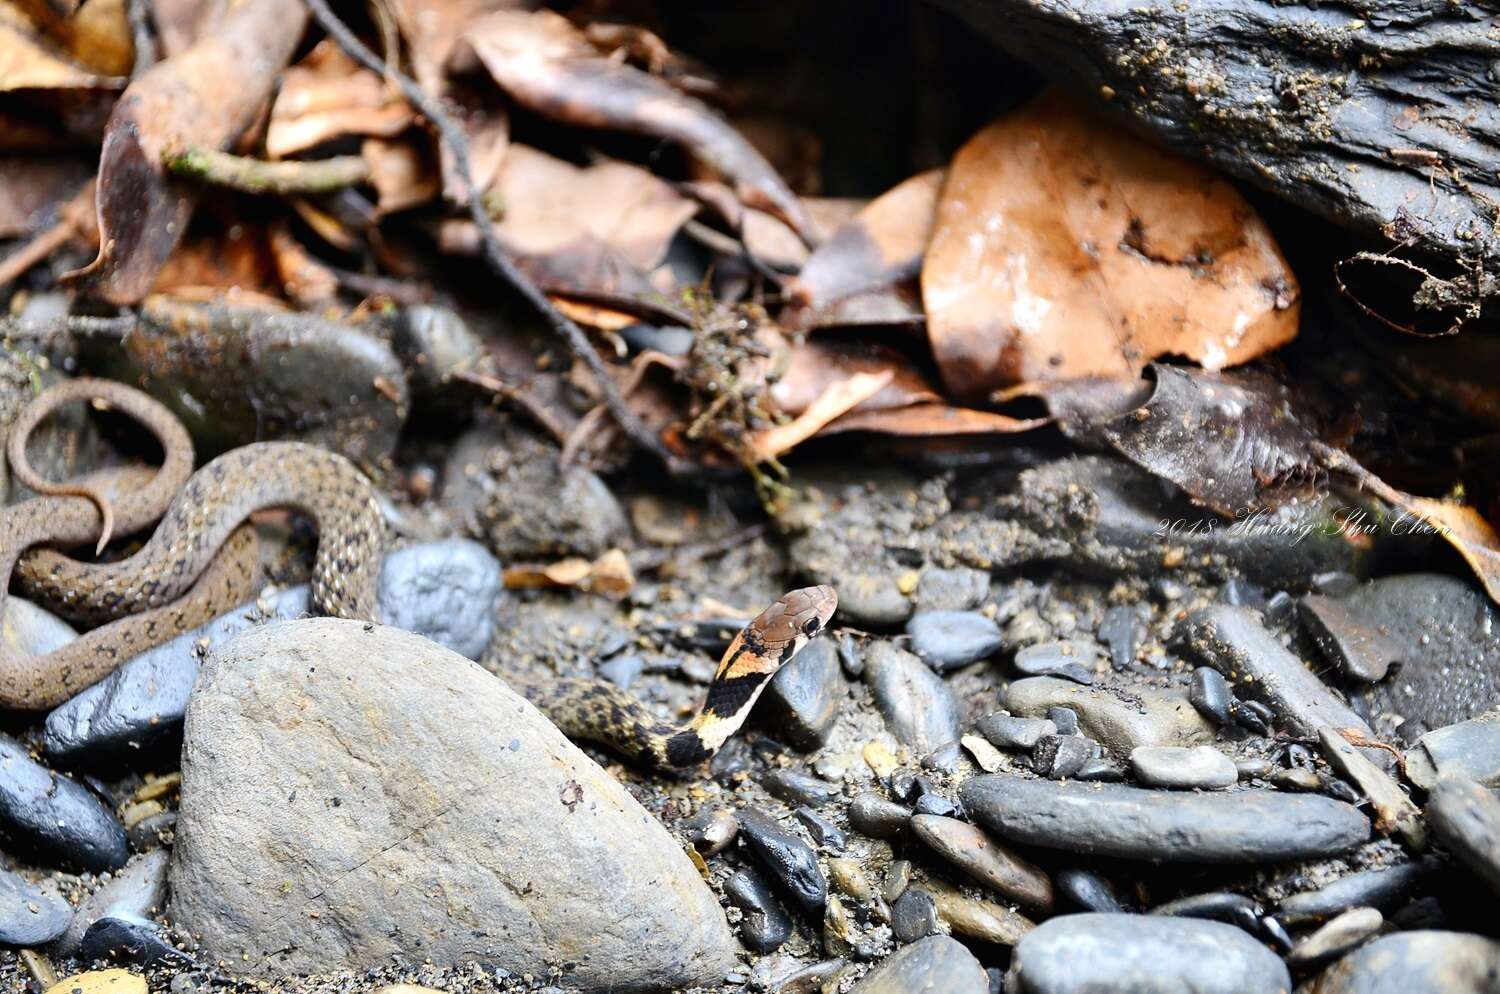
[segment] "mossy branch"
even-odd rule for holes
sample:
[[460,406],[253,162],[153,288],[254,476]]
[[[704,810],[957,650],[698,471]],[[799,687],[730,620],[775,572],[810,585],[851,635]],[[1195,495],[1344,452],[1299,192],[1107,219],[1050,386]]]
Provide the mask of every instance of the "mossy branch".
[[313,195],[333,192],[366,182],[370,179],[369,166],[361,156],[342,156],[317,160],[276,162],[235,155],[201,147],[194,147],[165,154],[163,164],[170,174],[258,195]]

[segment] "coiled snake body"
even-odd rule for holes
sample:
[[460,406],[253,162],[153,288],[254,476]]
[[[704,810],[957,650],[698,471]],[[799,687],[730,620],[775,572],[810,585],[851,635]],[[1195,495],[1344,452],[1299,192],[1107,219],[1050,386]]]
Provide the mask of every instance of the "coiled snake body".
[[[39,709],[54,706],[106,676],[127,659],[251,600],[258,581],[258,551],[248,515],[265,507],[292,507],[315,519],[319,534],[312,581],[312,606],[321,614],[376,621],[377,587],[384,543],[383,521],[370,483],[346,458],[320,448],[295,442],[256,442],[221,455],[190,476],[194,455],[187,433],[169,410],[134,389],[112,381],[77,379],[47,389],[28,406],[12,427],[7,449],[14,475],[42,496],[0,510],[0,575],[11,576],[25,592],[71,618],[106,623],[44,656],[26,657],[0,639],[0,708]],[[740,632],[718,666],[703,708],[681,727],[656,720],[641,704],[603,680],[509,680],[571,738],[595,741],[653,765],[692,765],[711,757],[742,724],[772,675],[827,625],[838,603],[832,587],[820,586],[791,591]],[[84,399],[110,404],[142,422],[163,445],[164,464],[147,480],[139,470],[110,470],[59,485],[41,479],[26,462],[25,438],[54,408]],[[104,564],[84,563],[39,545],[97,543],[141,529],[160,516],[160,524],[139,551],[125,560]],[[0,611],[7,592],[0,586]]]

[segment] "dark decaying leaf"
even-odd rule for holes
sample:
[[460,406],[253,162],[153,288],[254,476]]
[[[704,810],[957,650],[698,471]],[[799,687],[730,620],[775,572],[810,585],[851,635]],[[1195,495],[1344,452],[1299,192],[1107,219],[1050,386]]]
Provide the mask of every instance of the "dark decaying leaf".
[[942,170],[933,170],[908,179],[870,203],[819,246],[786,291],[799,307],[817,310],[857,293],[892,285],[917,275],[931,234],[944,174]]
[[183,234],[197,198],[191,188],[169,180],[162,167],[163,154],[193,146],[224,149],[253,121],[301,36],[307,15],[301,0],[244,0],[187,50],[154,66],[131,83],[113,110],[104,137],[97,181],[101,252],[93,264],[73,275],[80,285],[114,304],[135,304],[149,292],[158,271]]
[[1295,413],[1287,388],[1261,373],[1226,374],[1154,364],[1155,389],[1144,404],[1099,426],[1100,434],[1128,458],[1150,472],[1179,486],[1194,500],[1230,517],[1238,517],[1270,504],[1272,491],[1311,482],[1321,475],[1316,436]]
[[74,159],[10,156],[0,156],[0,238],[12,238],[24,236],[55,222],[58,210],[87,183],[93,172],[88,164]]
[[480,63],[514,100],[537,113],[580,126],[622,130],[667,138],[685,146],[693,155],[734,183],[743,202],[779,217],[810,244],[814,238],[812,224],[803,205],[754,146],[708,106],[647,73],[600,56],[583,35],[561,16],[546,10],[530,13],[499,11],[474,24],[453,52],[452,68],[465,72]]

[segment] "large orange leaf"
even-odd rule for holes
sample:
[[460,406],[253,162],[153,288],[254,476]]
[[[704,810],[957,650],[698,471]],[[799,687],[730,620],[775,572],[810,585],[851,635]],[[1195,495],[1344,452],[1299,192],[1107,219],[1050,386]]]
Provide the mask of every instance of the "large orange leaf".
[[1266,227],[1232,185],[1203,168],[1147,144],[1049,93],[1025,108],[986,127],[959,151],[949,171],[922,271],[922,286],[932,348],[946,383],[957,398],[972,399],[1013,383],[1094,376],[1133,377],[1154,357],[1175,353],[1214,369],[1247,361],[1292,339],[1298,330],[1297,283]]

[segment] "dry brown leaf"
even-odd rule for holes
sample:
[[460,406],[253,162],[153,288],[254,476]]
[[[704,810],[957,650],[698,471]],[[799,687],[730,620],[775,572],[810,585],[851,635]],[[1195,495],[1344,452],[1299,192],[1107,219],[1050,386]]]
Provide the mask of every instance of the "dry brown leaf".
[[747,453],[756,462],[764,461],[775,457],[813,436],[835,419],[853,410],[861,403],[876,395],[891,383],[894,374],[888,370],[880,373],[856,373],[844,380],[830,385],[798,416],[786,424],[752,433],[747,440]]
[[440,192],[440,179],[435,162],[430,162],[420,147],[411,140],[388,140],[380,138],[366,138],[360,151],[370,170],[370,177],[378,195],[377,213],[383,216],[424,204],[436,198]]
[[47,37],[25,16],[10,4],[0,3],[0,92],[24,90],[93,89],[116,89],[124,84],[124,80],[117,75],[93,71],[81,65],[57,42]]
[[855,410],[836,419],[819,432],[820,436],[852,431],[860,431],[899,436],[934,436],[1008,434],[1029,431],[1050,423],[1050,419],[1020,419],[995,412],[957,407],[942,403],[926,403],[884,410]]
[[358,65],[330,40],[323,40],[300,62],[286,71],[271,112],[265,140],[266,154],[277,160],[314,147],[327,141],[348,135],[394,137],[412,125],[415,115],[398,93],[376,74]]
[[504,571],[504,585],[509,589],[574,588],[586,589],[613,598],[620,598],[628,594],[635,584],[635,576],[627,558],[621,549],[611,549],[592,562],[582,558],[570,558],[547,564],[520,564],[509,567]]
[[580,126],[615,129],[663,137],[681,143],[700,160],[734,183],[744,203],[776,215],[810,243],[814,237],[812,223],[803,205],[759,152],[720,116],[700,101],[681,93],[657,77],[597,55],[585,37],[559,15],[545,10],[532,13],[502,11],[490,15],[471,27],[450,57],[454,68],[462,72],[481,64],[514,100],[533,111]]
[[0,238],[13,238],[26,235],[55,220],[56,212],[88,182],[94,169],[86,163],[74,159],[9,156],[0,156]]
[[308,12],[300,0],[244,0],[187,50],[157,64],[134,80],[115,106],[106,129],[100,161],[98,198],[101,247],[97,260],[72,276],[79,284],[114,304],[133,304],[142,299],[185,230],[196,200],[193,188],[169,181],[162,166],[163,154],[192,146],[222,149],[231,144],[256,117],[301,36]]
[[1402,508],[1418,519],[1425,521],[1465,559],[1493,602],[1500,604],[1500,536],[1477,510],[1467,505],[1404,494],[1405,499],[1401,504]]
[[944,180],[944,170],[932,170],[910,178],[879,197],[841,227],[813,253],[797,278],[786,289],[796,306],[816,310],[853,295],[901,282],[917,275],[935,222],[939,192]]
[[889,374],[889,382],[877,393],[864,400],[858,408],[862,411],[889,409],[942,400],[941,396],[918,370],[910,358],[897,349],[873,344],[858,344],[812,339],[789,348],[784,371],[771,388],[771,396],[780,410],[791,415],[801,414],[829,389],[856,374]]
[[130,72],[134,59],[134,44],[126,13],[125,0],[94,0],[82,5],[61,3],[56,0],[9,0],[4,5],[28,19],[38,30],[79,66],[107,76],[122,77]]
[[169,58],[182,53],[217,24],[231,6],[232,0],[151,0],[152,20],[155,27],[162,57]]
[[976,398],[1018,381],[1135,375],[1153,358],[1169,353],[1189,357],[1212,369],[1244,362],[1292,340],[1298,328],[1297,283],[1264,224],[1230,184],[1200,166],[1163,152],[1049,94],[981,131],[959,151],[949,171],[921,275],[930,341],[945,382],[957,398]]

